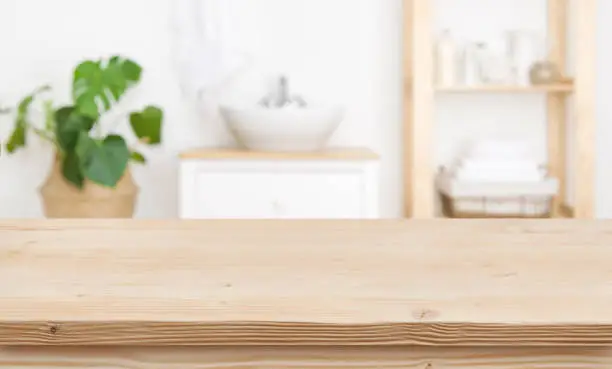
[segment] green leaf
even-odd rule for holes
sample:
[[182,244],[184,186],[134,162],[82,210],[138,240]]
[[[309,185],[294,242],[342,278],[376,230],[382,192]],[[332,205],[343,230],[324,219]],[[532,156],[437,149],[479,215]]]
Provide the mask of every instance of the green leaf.
[[161,143],[162,126],[164,114],[160,108],[152,106],[148,106],[141,112],[135,112],[130,115],[130,123],[135,135],[142,141],[150,145],[157,145]]
[[74,72],[73,83],[73,99],[78,110],[81,114],[97,120],[101,114],[111,109],[113,103],[119,101],[128,89],[140,81],[142,69],[138,64],[131,60],[123,58],[119,56],[114,56],[108,60],[92,61],[86,61],[77,66]]
[[92,138],[85,132],[82,131],[78,133],[78,139],[73,151],[79,159],[80,166],[83,170],[90,165],[93,154],[97,149],[98,146],[100,145],[99,142]]
[[44,129],[49,132],[55,132],[55,111],[52,100],[46,100],[43,104],[44,113],[45,117],[45,127]]
[[79,159],[85,177],[93,182],[107,187],[114,188],[124,174],[131,156],[130,152],[125,141],[122,137],[115,135],[110,135],[102,141],[92,139],[88,134],[81,131],[76,148],[76,152]]
[[6,149],[9,154],[13,153],[19,149],[25,147],[26,143],[26,126],[17,124],[14,129],[6,145]]
[[69,182],[76,186],[77,188],[82,189],[84,184],[84,177],[79,159],[75,152],[68,152],[63,159],[62,164],[62,173],[65,179]]
[[21,148],[25,147],[27,143],[27,134],[28,128],[32,125],[29,121],[29,110],[37,95],[50,89],[48,86],[42,86],[24,98],[22,100],[18,105],[17,110],[17,114],[14,123],[14,128],[6,145],[6,149],[10,155]]
[[133,151],[131,154],[131,160],[139,164],[146,164],[146,159],[143,154]]
[[64,107],[56,111],[55,118],[56,137],[59,145],[64,151],[69,152],[75,149],[78,140],[81,132],[88,133],[93,127],[96,122],[92,119],[77,112],[74,107]]

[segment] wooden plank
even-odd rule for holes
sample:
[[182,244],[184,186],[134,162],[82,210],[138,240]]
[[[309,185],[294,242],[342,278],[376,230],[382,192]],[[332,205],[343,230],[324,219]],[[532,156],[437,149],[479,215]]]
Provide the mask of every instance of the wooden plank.
[[361,161],[378,160],[379,156],[370,149],[358,147],[348,147],[346,148],[331,148],[324,150],[313,152],[266,152],[243,150],[228,148],[198,148],[185,151],[179,155],[181,159],[188,160],[194,159],[201,160],[298,160],[357,160]]
[[433,133],[435,124],[434,117],[433,57],[433,42],[431,33],[432,29],[433,5],[431,0],[405,0],[405,65],[406,73],[405,78],[408,88],[405,101],[404,158],[405,182],[405,199],[406,215],[413,218],[426,219],[435,217],[435,202],[434,179],[435,170]]
[[[512,345],[516,347],[545,346],[573,347],[580,346],[590,346],[595,347],[612,345],[612,325],[599,323],[581,324],[567,322],[560,324],[524,324],[519,322],[503,324],[461,323],[436,323],[425,320],[428,314],[435,316],[439,312],[422,306],[417,313],[411,312],[411,316],[419,314],[425,317],[422,323],[389,323],[379,322],[368,324],[336,324],[289,322],[283,323],[262,323],[250,320],[232,321],[215,323],[207,321],[202,315],[192,318],[191,310],[198,309],[197,304],[187,308],[184,303],[175,305],[177,312],[172,315],[173,320],[148,322],[121,312],[128,321],[122,322],[109,317],[96,320],[87,317],[87,321],[71,321],[69,317],[57,322],[36,321],[20,322],[14,321],[0,324],[0,346],[126,346],[230,346],[235,347],[258,346],[328,346],[332,345],[353,346],[453,346],[496,347]],[[33,300],[32,304],[46,304],[51,309],[75,309],[75,304],[55,304],[51,302]],[[171,301],[152,301],[147,308],[164,310],[171,306]],[[561,299],[545,299],[540,302],[550,305],[564,303]],[[519,299],[516,304],[525,304],[529,310],[535,307],[526,300]],[[122,301],[121,310],[136,309],[137,305],[128,306]],[[466,302],[461,308],[467,309],[470,304],[478,304],[477,300]],[[97,309],[104,302],[100,300],[91,306]],[[232,306],[233,309],[247,309],[251,306]],[[496,302],[493,307],[502,310],[502,303]],[[588,312],[588,306],[580,305],[584,312]],[[177,317],[180,312],[186,314],[184,318]],[[506,299],[503,304],[509,304],[514,302]],[[88,304],[82,304],[83,310]],[[408,306],[409,309],[419,306]]]
[[62,368],[83,369],[87,368],[162,369],[301,369],[305,368],[324,369],[464,369],[608,369],[612,364],[612,354],[608,348],[420,348],[393,347],[375,348],[320,347],[272,348],[267,347],[253,348],[125,347],[37,348],[11,347],[0,349],[0,366],[14,368],[41,369]]
[[575,145],[574,175],[576,179],[575,184],[575,218],[587,219],[595,217],[595,170],[597,150],[596,129],[597,125],[596,116],[596,82],[597,6],[597,0],[581,0],[573,2],[573,12],[576,18],[575,27],[575,53],[576,57],[575,78],[575,133],[573,137]]
[[399,344],[480,346],[519,345],[611,345],[612,341],[612,222],[602,221],[466,221],[450,220],[422,221],[130,221],[99,220],[93,221],[0,221],[0,280],[9,282],[0,284],[0,345],[334,345],[395,345]]
[[501,85],[469,86],[437,87],[436,91],[440,93],[498,93],[519,94],[542,93],[548,93],[554,96],[559,96],[563,98],[565,94],[573,93],[573,84],[569,83],[565,83],[563,84],[528,86],[513,86]]
[[413,202],[414,198],[413,193],[414,183],[413,150],[414,146],[413,141],[413,112],[414,108],[413,95],[413,64],[414,60],[413,45],[413,4],[414,0],[403,0],[404,19],[403,26],[403,62],[405,90],[404,91],[404,101],[403,144],[402,148],[403,152],[403,180],[404,188],[403,193],[404,217],[411,217],[413,213]]
[[[567,119],[566,96],[550,93],[547,97],[547,110],[548,154],[549,174],[559,179],[560,188],[557,195],[553,200],[553,215],[559,217],[563,215],[563,203],[567,201],[567,143]],[[548,0],[548,18],[549,60],[553,62],[566,74],[568,24],[568,0]]]

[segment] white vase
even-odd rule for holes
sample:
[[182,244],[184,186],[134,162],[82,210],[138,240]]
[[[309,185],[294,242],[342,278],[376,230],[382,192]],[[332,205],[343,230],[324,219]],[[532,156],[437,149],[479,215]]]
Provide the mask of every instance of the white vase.
[[534,63],[538,61],[541,50],[542,41],[541,37],[537,32],[524,30],[517,30],[508,32],[507,39],[507,45],[508,57],[512,66],[512,80],[518,85],[530,85],[530,70]]
[[481,84],[482,82],[480,74],[480,62],[478,58],[478,49],[476,43],[467,43],[463,48],[461,55],[461,72],[462,84],[465,86],[476,86]]
[[458,55],[456,45],[449,30],[445,30],[440,36],[437,41],[435,54],[436,66],[436,84],[440,87],[452,87],[456,85]]

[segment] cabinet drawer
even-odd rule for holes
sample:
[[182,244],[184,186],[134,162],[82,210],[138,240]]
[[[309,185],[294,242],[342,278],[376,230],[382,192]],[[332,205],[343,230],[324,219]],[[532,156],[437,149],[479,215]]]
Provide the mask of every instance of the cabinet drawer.
[[364,195],[365,187],[363,175],[359,172],[335,172],[331,173],[321,172],[234,172],[200,172],[197,177],[197,218],[256,219],[271,219],[275,218],[286,219],[350,219],[363,217],[365,210]]

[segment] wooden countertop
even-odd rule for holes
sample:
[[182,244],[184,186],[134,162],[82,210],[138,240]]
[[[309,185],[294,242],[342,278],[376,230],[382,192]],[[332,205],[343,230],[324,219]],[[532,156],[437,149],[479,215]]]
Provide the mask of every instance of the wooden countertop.
[[179,157],[184,160],[191,160],[195,159],[202,160],[301,160],[334,160],[365,161],[378,160],[379,156],[373,151],[367,148],[355,147],[350,148],[330,148],[325,150],[314,152],[267,152],[243,150],[230,148],[198,148],[186,151],[180,154]]
[[467,220],[405,221],[95,221],[1,221],[0,231],[0,345],[395,345],[399,344],[481,346],[612,345],[612,221],[473,221]]

